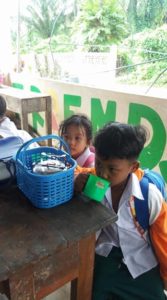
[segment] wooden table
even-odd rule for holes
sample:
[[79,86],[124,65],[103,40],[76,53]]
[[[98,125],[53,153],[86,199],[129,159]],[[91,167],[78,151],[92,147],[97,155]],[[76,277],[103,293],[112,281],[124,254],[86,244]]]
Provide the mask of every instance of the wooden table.
[[28,131],[28,114],[34,112],[40,112],[44,111],[45,112],[45,116],[46,134],[51,134],[52,132],[52,105],[51,96],[45,94],[32,92],[21,90],[8,86],[3,86],[3,84],[0,88],[0,95],[4,96],[6,100],[7,104],[7,109],[13,112],[19,113],[20,114],[21,122],[21,128],[27,131]]
[[116,217],[105,207],[98,203],[93,201],[86,203],[76,198],[62,205],[49,209],[44,210],[33,207],[15,186],[4,192],[0,191],[0,292],[4,292],[12,300],[29,300],[40,299],[46,296],[58,288],[71,281],[71,300],[91,300],[92,281],[94,260],[95,242],[95,232],[100,229],[115,221]]

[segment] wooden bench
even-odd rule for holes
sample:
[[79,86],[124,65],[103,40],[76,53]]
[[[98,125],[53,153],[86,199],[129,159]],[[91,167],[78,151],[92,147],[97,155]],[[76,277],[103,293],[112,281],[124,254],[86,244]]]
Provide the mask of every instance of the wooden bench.
[[7,109],[13,112],[19,113],[20,114],[21,122],[21,128],[27,131],[28,133],[28,115],[29,113],[38,112],[45,112],[45,118],[46,134],[51,134],[52,132],[52,105],[51,96],[45,94],[32,92],[21,90],[8,86],[2,86],[4,85],[0,86],[0,95],[4,96],[6,100],[7,105]]

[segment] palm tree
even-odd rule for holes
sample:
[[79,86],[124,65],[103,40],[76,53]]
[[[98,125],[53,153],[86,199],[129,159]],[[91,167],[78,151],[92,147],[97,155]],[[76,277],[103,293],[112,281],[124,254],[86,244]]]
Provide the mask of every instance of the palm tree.
[[61,32],[67,31],[68,23],[72,22],[77,12],[77,0],[67,0],[61,1],[63,0],[31,0],[29,5],[27,7],[27,14],[22,17],[23,22],[25,23],[28,28],[28,31],[32,33],[41,38],[45,39],[49,38],[51,34],[54,35]]
[[[29,30],[29,32],[31,32],[41,38],[49,38],[52,31],[53,24],[56,17],[58,16],[60,8],[59,7],[59,2],[55,0],[31,0],[31,5],[30,3],[27,7],[27,13],[26,15],[22,17],[22,19],[27,26]],[[56,27],[55,26],[55,31],[57,30],[60,25],[60,21],[58,19],[58,23]]]

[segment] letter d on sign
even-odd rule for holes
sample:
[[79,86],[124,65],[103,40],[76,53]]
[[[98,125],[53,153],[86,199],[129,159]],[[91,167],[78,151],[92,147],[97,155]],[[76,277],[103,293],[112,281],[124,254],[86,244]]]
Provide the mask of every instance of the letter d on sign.
[[131,103],[129,107],[129,114],[128,123],[131,124],[136,124],[134,125],[141,124],[141,119],[145,119],[150,123],[152,130],[152,132],[150,132],[151,139],[149,143],[143,150],[140,156],[140,160],[141,164],[142,167],[146,168],[146,167],[151,169],[158,165],[164,152],[166,143],[166,131],[163,123],[158,113],[151,108],[147,106],[141,104]]

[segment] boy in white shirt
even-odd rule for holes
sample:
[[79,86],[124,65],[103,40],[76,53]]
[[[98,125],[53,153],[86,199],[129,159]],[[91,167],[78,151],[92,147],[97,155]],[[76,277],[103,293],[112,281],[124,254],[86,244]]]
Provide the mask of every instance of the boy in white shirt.
[[26,142],[32,139],[31,135],[27,132],[24,130],[18,130],[16,126],[6,115],[6,110],[7,110],[5,98],[0,95],[0,137],[3,138],[9,137],[12,136],[18,136],[24,141],[22,142]]
[[[136,126],[115,122],[111,122],[98,131],[95,137],[94,143],[95,149],[95,169],[88,171],[108,180],[111,184],[104,197],[103,204],[117,214],[118,220],[114,223],[101,230],[97,237],[94,274],[93,295],[92,300],[163,300],[167,299],[164,292],[167,288],[167,204],[164,200],[161,193],[155,185],[150,183],[148,187],[149,227],[144,233],[140,225],[137,221],[133,208],[135,197],[142,201],[144,200],[139,181],[142,177],[144,172],[139,168],[138,158],[145,144],[147,135],[146,130],[141,126]],[[88,175],[80,173],[76,178],[75,183],[75,188],[76,192],[82,191]]]

